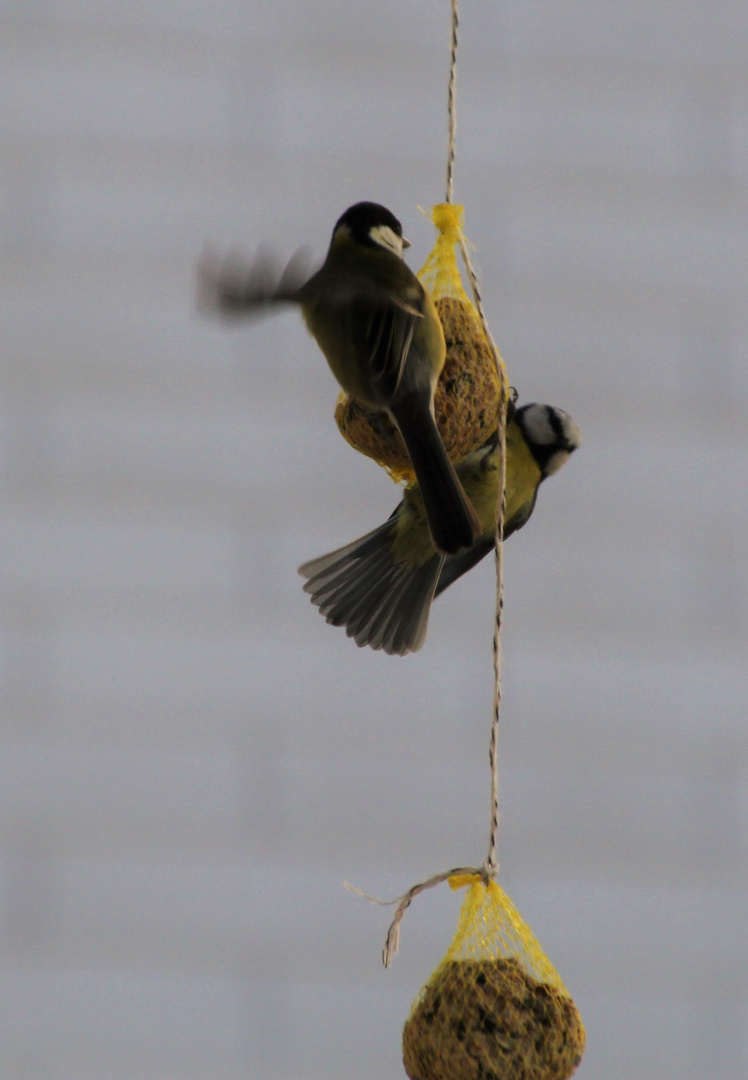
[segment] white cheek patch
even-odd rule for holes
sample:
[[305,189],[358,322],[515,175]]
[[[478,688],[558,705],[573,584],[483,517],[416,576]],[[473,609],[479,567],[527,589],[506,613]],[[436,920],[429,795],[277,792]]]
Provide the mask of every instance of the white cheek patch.
[[524,425],[530,441],[540,446],[547,446],[557,442],[557,435],[551,422],[548,407],[541,405],[530,405],[524,413]]
[[561,425],[563,436],[569,451],[577,449],[581,444],[581,434],[578,426],[571,416],[561,410],[557,410]]
[[581,439],[579,429],[574,420],[562,410],[545,405],[533,404],[522,410],[522,425],[526,438],[535,451],[534,455],[540,463],[544,476],[551,476],[560,469],[574,450],[580,445]]
[[402,257],[403,251],[403,240],[390,226],[384,225],[378,225],[371,228],[369,232],[370,239],[376,244],[381,247],[391,251],[399,257]]

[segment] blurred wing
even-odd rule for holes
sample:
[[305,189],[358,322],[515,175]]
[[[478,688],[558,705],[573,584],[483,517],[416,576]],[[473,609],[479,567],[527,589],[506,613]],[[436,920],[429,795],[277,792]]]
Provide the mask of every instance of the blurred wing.
[[205,252],[198,263],[197,299],[199,310],[205,314],[252,317],[267,312],[276,304],[299,302],[301,289],[309,277],[309,253],[302,249],[293,256],[283,271],[279,272],[277,262],[267,250],[260,250],[250,266],[235,256],[220,260],[211,252]]

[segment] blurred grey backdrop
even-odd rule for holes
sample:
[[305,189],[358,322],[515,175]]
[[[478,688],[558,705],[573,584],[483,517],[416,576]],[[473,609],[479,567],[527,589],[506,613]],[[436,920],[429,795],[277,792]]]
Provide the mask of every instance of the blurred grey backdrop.
[[[2,718],[0,760],[0,1075],[8,1080],[371,1080],[401,1076],[400,1031],[412,998],[449,943],[460,901],[445,887],[418,900],[405,920],[401,953],[388,973],[378,959],[389,915],[342,889],[344,878],[384,897],[451,865],[482,859],[487,839],[493,571],[488,561],[437,601],[424,651],[403,661],[361,650],[326,624],[302,594],[297,564],[373,528],[398,501],[387,475],[346,447],[331,421],[337,386],[294,314],[228,332],[194,314],[194,265],[205,242],[249,253],[268,240],[283,258],[305,243],[322,257],[337,215],[359,198],[379,199],[402,217],[418,268],[433,242],[432,226],[416,210],[444,198],[449,11],[446,1],[11,0],[0,7],[1,398],[0,402]],[[462,0],[456,198],[464,204],[493,330],[522,399],[561,405],[579,421],[585,443],[564,472],[542,489],[535,519],[507,548],[500,878],[560,970],[589,1027],[580,1080],[731,1080],[748,1075],[747,421],[748,9],[743,1]]]

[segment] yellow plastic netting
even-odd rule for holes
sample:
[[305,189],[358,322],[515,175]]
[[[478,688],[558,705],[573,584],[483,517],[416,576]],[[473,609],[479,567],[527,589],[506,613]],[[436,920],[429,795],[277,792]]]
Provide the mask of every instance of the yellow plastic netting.
[[449,878],[453,889],[468,885],[455,936],[445,956],[415,1000],[403,1033],[403,1061],[410,1080],[568,1080],[581,1059],[585,1043],[585,1030],[578,1012],[557,972],[513,904],[495,881],[485,882],[479,875]]
[[[446,360],[438,382],[434,402],[436,422],[447,453],[453,461],[458,461],[483,444],[496,430],[501,394],[501,382],[477,312],[464,290],[455,249],[462,239],[463,207],[448,202],[433,207],[430,216],[438,232],[437,241],[418,276],[434,302],[443,328],[446,345]],[[398,481],[412,481],[414,477],[409,457],[399,432],[386,413],[365,409],[342,392],[339,396],[335,411],[335,419],[343,436],[356,449],[377,461]]]

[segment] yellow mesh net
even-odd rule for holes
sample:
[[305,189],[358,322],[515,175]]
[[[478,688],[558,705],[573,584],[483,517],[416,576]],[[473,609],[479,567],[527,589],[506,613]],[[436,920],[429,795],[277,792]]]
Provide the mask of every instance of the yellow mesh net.
[[506,893],[492,880],[487,885],[479,875],[450,878],[453,889],[468,885],[455,936],[445,956],[416,999],[403,1031],[403,1061],[410,1080],[567,1080],[579,1064],[585,1044],[585,1030],[578,1012],[556,971]]
[[[430,215],[438,234],[434,247],[418,275],[436,307],[445,336],[446,358],[436,389],[434,404],[437,426],[450,460],[458,461],[482,445],[496,431],[501,395],[501,382],[477,312],[464,290],[455,250],[462,239],[463,206],[445,203],[433,207]],[[399,432],[386,413],[363,408],[342,392],[337,401],[335,419],[343,436],[356,449],[375,460],[387,470],[394,480],[411,482],[414,478],[410,460]]]
[[437,230],[438,235],[432,250],[418,275],[434,301],[445,297],[459,300],[466,304],[477,319],[477,314],[463,287],[455,250],[462,239],[462,228],[464,217],[464,206],[451,203],[433,205],[429,216]]

